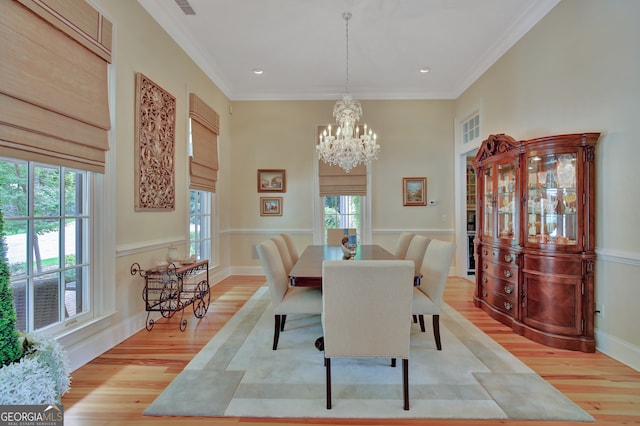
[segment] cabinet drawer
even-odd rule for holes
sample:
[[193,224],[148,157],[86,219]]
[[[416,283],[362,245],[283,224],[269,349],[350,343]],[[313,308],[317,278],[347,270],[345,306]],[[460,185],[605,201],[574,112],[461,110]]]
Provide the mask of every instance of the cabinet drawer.
[[515,284],[512,282],[498,279],[492,276],[487,274],[483,274],[481,278],[482,285],[490,292],[496,293],[501,295],[512,300],[515,300]]
[[565,258],[558,256],[554,257],[531,255],[528,254],[524,256],[524,269],[532,271],[537,271],[542,273],[551,274],[582,276],[582,264],[581,260],[575,258]]
[[495,308],[509,315],[513,316],[515,313],[515,302],[510,298],[508,298],[500,294],[497,294],[490,291],[485,287],[483,287],[482,298]]
[[483,259],[482,262],[482,271],[484,272],[483,276],[487,274],[500,279],[506,280],[513,283],[517,282],[518,276],[518,270],[516,266],[510,266],[499,264],[493,263],[487,260]]
[[491,262],[498,262],[502,263],[509,264],[516,266],[515,259],[516,261],[516,254],[506,249],[499,249],[495,248],[483,247],[482,250],[482,257],[487,260]]

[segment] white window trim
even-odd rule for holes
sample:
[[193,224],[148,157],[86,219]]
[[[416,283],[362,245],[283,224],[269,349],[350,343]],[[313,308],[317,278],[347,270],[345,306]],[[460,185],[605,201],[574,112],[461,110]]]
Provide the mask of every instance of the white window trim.
[[[110,150],[105,153],[105,174],[96,173],[90,178],[92,242],[89,256],[92,260],[91,277],[91,294],[90,309],[93,313],[92,319],[84,323],[75,323],[69,320],[66,332],[56,335],[56,339],[65,349],[69,359],[71,372],[75,370],[111,348],[132,334],[127,324],[123,325],[121,330],[113,330],[116,310],[116,217],[115,213],[116,199],[116,137],[117,131],[115,118],[116,92],[116,67],[117,55],[113,54],[113,63],[108,65],[109,97],[110,114],[112,125],[109,134]],[[113,35],[115,41],[117,28],[114,24]]]

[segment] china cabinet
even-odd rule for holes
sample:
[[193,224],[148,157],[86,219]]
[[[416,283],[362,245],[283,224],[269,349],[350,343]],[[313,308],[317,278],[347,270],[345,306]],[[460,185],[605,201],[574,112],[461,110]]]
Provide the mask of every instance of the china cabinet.
[[600,133],[585,133],[554,136],[518,141],[504,134],[492,135],[484,141],[473,161],[477,178],[477,205],[478,231],[475,238],[476,278],[475,304],[503,323],[508,325],[517,333],[549,346],[587,352],[595,352],[594,325],[595,206],[595,148]]

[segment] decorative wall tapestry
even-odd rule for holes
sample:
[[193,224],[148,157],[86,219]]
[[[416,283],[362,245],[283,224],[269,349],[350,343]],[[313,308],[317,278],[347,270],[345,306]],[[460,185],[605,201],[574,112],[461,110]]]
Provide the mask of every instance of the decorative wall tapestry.
[[135,211],[161,210],[175,210],[175,137],[176,99],[163,89],[141,73],[137,73],[136,78],[135,149]]

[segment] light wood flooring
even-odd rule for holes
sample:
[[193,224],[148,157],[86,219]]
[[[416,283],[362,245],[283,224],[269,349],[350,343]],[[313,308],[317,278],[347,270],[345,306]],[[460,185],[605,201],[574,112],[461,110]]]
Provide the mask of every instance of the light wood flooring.
[[[65,411],[65,425],[136,425],[140,424],[177,426],[197,424],[218,425],[271,425],[275,424],[302,425],[318,424],[329,425],[461,425],[486,426],[500,424],[531,426],[585,425],[585,423],[557,422],[479,420],[471,421],[449,420],[358,420],[159,417],[142,416],[142,412],[263,283],[265,277],[249,276],[232,276],[212,287],[211,303],[206,316],[198,322],[190,308],[184,313],[188,323],[186,332],[180,332],[177,325],[178,315],[171,319],[169,324],[157,323],[151,332],[143,330],[72,373],[72,388],[62,399]],[[640,373],[600,353],[590,354],[554,349],[530,341],[511,332],[509,328],[490,318],[472,304],[473,286],[471,281],[457,277],[449,277],[444,300],[594,417],[597,425],[615,425],[640,424]]]

